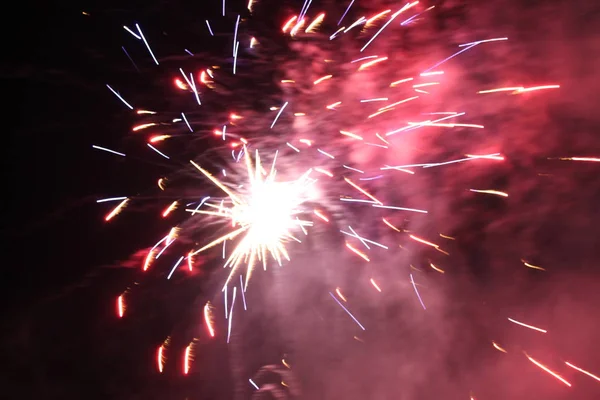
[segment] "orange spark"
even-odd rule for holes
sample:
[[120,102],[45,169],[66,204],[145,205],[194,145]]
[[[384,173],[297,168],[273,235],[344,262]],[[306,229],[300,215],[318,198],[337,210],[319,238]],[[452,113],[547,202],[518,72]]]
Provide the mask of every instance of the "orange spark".
[[312,23],[306,28],[305,33],[309,33],[314,32],[315,28],[316,30],[320,24],[321,24],[325,17],[325,13],[321,13],[323,14],[318,15]]
[[170,337],[167,337],[163,343],[158,347],[157,352],[157,359],[156,357],[158,371],[161,373],[163,372],[166,359],[166,357],[165,352],[170,340]]
[[143,266],[143,271],[147,271],[153,259],[154,254],[154,250],[150,250],[147,255]]
[[149,141],[150,143],[154,143],[165,140],[166,139],[171,137],[171,135],[159,135],[157,136],[153,136]]
[[374,201],[378,204],[381,205],[383,205],[383,203],[381,202],[372,195],[362,188],[354,183],[349,179],[348,178],[344,178],[345,181],[350,185],[356,189],[360,192]]
[[501,87],[503,88],[498,88],[486,90],[479,91],[476,93],[481,94],[494,93],[498,92],[511,91],[517,91],[522,90],[525,88],[523,87]]
[[178,78],[177,77],[174,81],[174,83],[179,89],[183,90],[187,90],[188,88],[186,84]]
[[384,61],[388,59],[388,57],[381,57],[374,60],[364,63],[359,66],[358,71],[361,71],[367,68],[376,64]]
[[294,16],[288,20],[284,25],[282,29],[283,32],[286,33],[290,26],[297,20],[297,16]]
[[445,273],[445,271],[441,269],[440,268],[435,266],[433,263],[430,263],[431,268],[443,274]]
[[526,267],[539,270],[545,271],[545,269],[541,267],[533,265],[529,263],[524,260],[521,260],[524,264]]
[[531,357],[529,355],[525,354],[529,360],[537,366],[565,384],[566,385],[570,387],[572,386],[567,380],[562,377],[539,362]]
[[339,287],[337,287],[335,291],[336,291],[336,293],[340,298],[341,299],[345,302],[347,302],[347,300],[343,295],[341,292],[341,291]]
[[508,318],[508,320],[514,323],[525,327],[530,329],[538,331],[543,333],[547,333],[547,331],[543,329],[532,326],[515,320],[510,318]]
[[177,206],[178,205],[178,201],[175,201],[172,203],[163,211],[162,216],[163,218],[168,216]]
[[133,127],[132,130],[132,131],[136,132],[140,130],[145,129],[149,127],[155,126],[158,124],[154,123],[148,123],[144,124],[141,124]]
[[377,14],[366,21],[365,25],[367,26],[369,25],[378,19],[382,18],[384,16],[390,12],[392,11],[389,9],[387,10],[386,10]]
[[411,77],[403,79],[390,83],[390,87],[392,87],[396,86],[402,83],[408,82],[413,80],[413,78]]
[[439,245],[433,243],[420,238],[411,234],[412,235],[409,235],[410,238],[416,241],[424,244],[435,248],[439,248]]
[[389,222],[384,218],[382,218],[383,222],[388,226],[394,230],[398,232],[402,232],[397,228],[395,227]]
[[326,107],[326,108],[331,110],[336,109],[334,108],[338,106],[343,103],[340,101],[333,103],[327,106]]
[[600,162],[600,158],[592,157],[569,157],[567,158],[558,158],[561,160],[582,161],[591,162]]
[[341,131],[340,129],[340,133],[343,135],[359,140],[363,140],[364,139],[360,136],[350,132],[346,131]]
[[118,214],[120,213],[127,203],[128,203],[129,199],[127,199],[129,198],[125,199],[114,208],[110,213],[106,215],[105,220],[107,222],[109,221]]
[[193,257],[192,251],[190,251],[187,256],[187,262],[189,271],[192,271],[193,269],[193,264],[192,255]]
[[183,371],[186,376],[189,373],[193,359],[193,345],[194,341],[191,341],[185,349],[184,353],[183,364]]
[[313,82],[314,85],[316,85],[324,81],[332,78],[334,76],[332,75],[327,75],[320,78]]
[[215,337],[215,333],[213,324],[213,320],[211,306],[210,302],[207,302],[205,305],[203,310],[204,320],[207,327],[208,332],[211,337]]
[[492,340],[493,347],[502,352],[507,353],[507,351],[501,347],[496,343],[493,341]]
[[326,170],[322,169],[318,167],[317,167],[313,169],[315,170],[315,171],[323,174],[326,175],[331,178],[333,175],[332,173]]
[[600,377],[597,376],[591,373],[572,364],[568,362],[565,362],[566,365],[578,371],[587,375],[596,380],[600,382]]
[[488,194],[496,195],[504,197],[508,197],[508,195],[507,193],[495,190],[484,190],[470,189],[471,192],[481,193]]
[[439,236],[446,239],[451,240],[455,240],[455,238],[453,237],[444,235],[440,233]]
[[371,260],[364,254],[364,253],[357,249],[347,242],[346,243],[346,247],[350,249],[353,252],[368,262]]
[[560,85],[542,85],[544,86],[540,86],[525,88],[520,88],[515,91],[518,93],[529,92],[533,91],[551,89],[555,89],[560,88]]
[[158,187],[162,190],[164,191],[165,187],[164,188],[164,184],[166,180],[166,178],[159,178],[158,182],[157,183]]

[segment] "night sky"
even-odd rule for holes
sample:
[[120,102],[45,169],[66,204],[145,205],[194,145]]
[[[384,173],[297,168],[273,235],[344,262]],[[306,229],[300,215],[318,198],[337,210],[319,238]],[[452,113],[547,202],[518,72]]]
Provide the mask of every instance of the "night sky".
[[[230,37],[210,39],[203,21],[221,12],[218,0],[183,1],[85,2],[74,8],[45,4],[22,5],[22,11],[4,15],[13,22],[4,27],[5,47],[1,69],[6,129],[3,142],[2,250],[2,307],[4,314],[0,342],[3,356],[2,397],[31,399],[222,399],[232,398],[234,356],[229,355],[223,336],[212,342],[198,334],[199,310],[221,287],[210,262],[204,270],[177,279],[175,292],[159,277],[151,278],[147,288],[136,289],[140,299],[127,306],[132,317],[119,320],[115,314],[115,298],[138,280],[144,249],[172,225],[148,214],[162,207],[135,208],[129,213],[122,213],[117,224],[105,224],[103,219],[110,206],[96,204],[96,199],[134,192],[144,196],[166,169],[162,162],[149,162],[131,157],[122,160],[92,149],[93,143],[112,148],[135,148],[127,137],[135,121],[128,109],[105,87],[107,83],[135,100],[150,96],[158,108],[172,108],[179,100],[170,99],[176,90],[166,76],[157,73],[153,80],[135,70],[153,67],[144,47],[121,28],[138,22],[153,35],[152,47],[156,54],[184,54],[184,49],[215,54]],[[574,265],[563,262],[554,277],[539,279],[527,274],[502,278],[490,303],[506,301],[506,310],[517,310],[516,304],[510,304],[511,294],[530,283],[531,292],[518,299],[531,298],[574,282],[567,297],[590,303],[576,314],[591,321],[588,326],[561,329],[566,338],[572,329],[589,333],[578,338],[598,338],[598,291],[588,290],[598,286],[598,228],[586,227],[581,235],[589,239],[571,259],[558,249],[555,259],[574,260]],[[465,263],[465,281],[481,286],[476,293],[457,284],[448,291],[459,304],[444,316],[444,321],[456,313],[475,322],[467,328],[470,342],[488,346],[490,339],[481,332],[500,323],[500,316],[478,326],[482,311],[470,306],[471,301],[481,303],[491,277],[478,266],[502,250],[482,248],[471,238],[456,245]],[[238,327],[251,333],[242,351],[255,356],[245,361],[246,370],[255,370],[267,363],[279,361],[286,349],[283,331],[269,327],[270,318],[277,319],[275,311],[251,314]],[[597,185],[600,169],[588,168],[568,171],[587,192],[573,197],[582,201],[579,217],[556,219],[545,226],[550,233],[570,226],[574,232],[588,216],[590,224],[598,220],[599,191]],[[475,215],[463,229],[484,229],[479,210],[490,220],[504,211],[493,200],[469,205]],[[179,357],[192,337],[200,337],[196,346],[201,350],[190,377],[181,377]],[[173,358],[162,376],[156,372],[154,351],[167,335],[172,337]],[[600,385],[577,379],[578,392],[557,394],[553,399],[600,399]],[[293,304],[298,315],[317,309],[329,301],[326,288],[312,286],[307,304]],[[598,118],[586,120],[564,117],[559,124],[566,130],[598,131]],[[395,339],[380,340],[391,323],[368,333],[382,353],[395,346]],[[313,345],[305,354],[330,365],[343,365],[340,360],[319,353],[319,341],[307,341]],[[577,348],[581,355],[597,352],[595,344],[579,345],[568,339],[555,345],[563,350]],[[568,306],[558,300],[538,315],[552,316],[569,314]],[[388,320],[407,311],[390,303],[384,313]],[[551,247],[555,239],[541,227],[537,240]],[[597,132],[587,143],[589,151],[600,150]],[[272,20],[261,27],[266,30],[281,19],[278,11],[272,12]],[[343,339],[330,347],[344,350],[353,340]],[[481,358],[481,352],[466,353],[463,362]],[[425,332],[402,330],[406,338],[429,334]],[[433,390],[423,393],[423,399],[439,398]],[[362,360],[372,356],[360,351],[350,353]],[[124,46],[138,65],[134,66],[120,47]],[[516,283],[501,296],[496,295],[500,288]],[[230,29],[215,22],[212,28],[225,32]],[[311,263],[309,255],[303,254],[298,263]],[[454,371],[452,360],[439,369]],[[526,376],[547,384],[551,378]],[[469,347],[456,340],[457,352]],[[549,201],[563,204],[570,201],[557,197]],[[248,301],[261,301],[258,293],[254,292]],[[265,285],[273,283],[268,276],[259,278]],[[587,366],[600,374],[599,363]],[[321,326],[317,337],[330,334]],[[299,322],[296,330],[309,329]]]

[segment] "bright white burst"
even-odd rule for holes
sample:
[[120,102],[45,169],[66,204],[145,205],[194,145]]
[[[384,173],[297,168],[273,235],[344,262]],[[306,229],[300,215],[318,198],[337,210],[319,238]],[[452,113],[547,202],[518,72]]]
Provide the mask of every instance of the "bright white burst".
[[314,198],[314,184],[317,180],[309,178],[313,169],[308,170],[295,180],[278,182],[276,178],[277,172],[275,168],[277,152],[268,173],[263,167],[257,150],[254,165],[248,152],[244,148],[244,156],[249,185],[240,187],[234,190],[226,185],[194,162],[192,164],[218,187],[227,194],[228,200],[219,204],[205,203],[211,210],[186,210],[190,212],[214,216],[230,223],[232,230],[192,253],[194,255],[224,242],[238,238],[237,243],[223,266],[233,268],[224,286],[226,286],[240,265],[246,264],[246,286],[257,261],[262,263],[265,270],[269,253],[280,266],[283,259],[291,260],[285,246],[290,240],[301,241],[293,235],[300,230],[306,233],[305,226],[311,226],[312,222],[299,218],[305,212],[304,203]]

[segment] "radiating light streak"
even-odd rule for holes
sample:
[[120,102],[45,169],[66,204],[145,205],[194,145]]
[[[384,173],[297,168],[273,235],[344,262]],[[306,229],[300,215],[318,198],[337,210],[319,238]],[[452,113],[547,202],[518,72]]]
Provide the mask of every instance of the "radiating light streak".
[[233,43],[232,56],[234,56],[235,58],[236,52],[236,47],[238,31],[240,19],[240,15],[238,14],[234,30],[234,36]]
[[332,173],[328,171],[318,167],[315,167],[314,169],[315,171],[323,174],[331,178],[333,175]]
[[422,72],[428,72],[436,68],[446,62],[457,56],[462,53],[469,50],[477,45],[478,44],[473,44],[457,52],[448,57]]
[[315,29],[321,24],[325,17],[325,13],[322,13],[316,17],[310,25],[306,28],[305,33],[309,33],[314,32]]
[[200,100],[199,95],[193,76],[190,72],[189,79],[184,72],[182,68],[178,68],[186,81],[191,88],[197,101],[198,105],[202,105]]
[[173,201],[164,211],[162,214],[163,219],[164,218],[168,216],[177,206],[178,205],[178,201]]
[[454,118],[465,115],[467,113],[463,112],[460,112],[462,113],[457,113],[449,115],[446,116],[433,121],[428,120],[414,125],[409,125],[405,127],[386,133],[386,137],[396,133],[404,131],[408,131],[420,128],[429,124],[436,123],[449,119]]
[[378,284],[377,284],[373,278],[370,279],[371,284],[375,287],[375,289],[381,293],[382,291]]
[[193,133],[193,130],[190,125],[184,113],[182,112],[181,114],[185,123],[190,131],[191,132]]
[[320,83],[324,81],[332,78],[334,76],[332,75],[327,75],[318,79],[313,82],[314,85],[318,85]]
[[229,315],[228,326],[227,343],[229,343],[231,334],[233,317],[233,313],[236,297],[237,290],[237,286],[233,286],[233,294],[230,312]]
[[350,132],[340,130],[340,133],[343,135],[359,140],[363,140],[364,139],[360,136]]
[[342,103],[343,102],[339,101],[337,102],[336,102],[326,106],[327,109],[331,110],[335,110],[335,106],[336,107],[342,104]]
[[364,171],[354,168],[344,165],[342,165],[342,167],[362,174],[363,172],[364,174]]
[[106,215],[105,220],[107,222],[109,221],[118,214],[119,214],[128,202],[130,200],[127,198],[125,198],[122,202],[117,205],[110,213]]
[[427,241],[416,236],[411,234],[409,237],[414,240],[421,243],[432,247],[437,248],[440,246],[436,244],[428,241]]
[[143,271],[147,271],[153,258],[154,253],[154,249],[151,249],[148,253],[145,259],[143,267]]
[[144,124],[141,124],[136,126],[132,128],[132,131],[136,132],[140,130],[145,129],[149,127],[155,126],[158,124],[154,123],[148,123]]
[[374,65],[384,61],[388,60],[388,57],[380,57],[380,58],[364,63],[359,66],[358,71],[361,71]]
[[524,264],[526,267],[543,271],[545,271],[545,269],[541,267],[533,265],[529,263],[524,260],[521,260]]
[[167,159],[170,159],[170,157],[166,155],[153,146],[149,143],[147,143],[147,146],[157,153],[163,157]]
[[224,297],[224,304],[225,318],[228,319],[229,312],[228,307],[228,287],[226,284],[223,289]]
[[147,48],[152,58],[156,64],[157,65],[159,65],[159,63],[155,56],[154,55],[141,29],[137,23],[136,22],[136,27],[138,31],[139,35],[143,41]]
[[341,200],[339,201],[354,202],[359,203],[376,204],[376,202],[371,200],[359,199],[343,197],[339,199]]
[[142,40],[142,37],[138,35],[129,28],[128,27],[124,25],[123,28],[137,39],[140,40]]
[[[441,269],[438,267],[437,267],[432,263],[430,263],[431,268],[438,272],[439,272],[443,274],[445,273],[445,271]],[[437,247],[436,248],[437,250]]]
[[317,149],[318,152],[332,159],[334,159],[336,158],[332,155],[320,149]]
[[418,1],[416,1],[412,3],[407,3],[404,7],[392,15],[390,18],[370,40],[361,48],[360,52],[364,51],[391,22],[399,15],[404,11],[405,11],[412,7],[418,3]]
[[390,99],[383,97],[385,98],[378,98],[368,99],[360,100],[361,103],[366,103],[380,101],[387,101]]
[[279,118],[281,114],[288,104],[288,102],[285,102],[277,114],[275,118],[272,123],[270,128],[272,129],[276,123]]
[[412,275],[411,273],[410,275],[410,280],[419,301],[424,310],[426,310],[426,306],[424,304],[418,291]]
[[488,194],[490,194],[504,197],[508,197],[509,196],[507,193],[495,190],[486,190],[468,189],[472,192]]
[[346,15],[354,3],[355,0],[351,0],[351,1],[345,11],[340,19],[337,24],[337,26],[339,26]]
[[540,86],[525,88],[521,88],[516,91],[519,93],[529,92],[533,91],[551,89],[555,89],[560,88],[560,85],[542,85],[544,86]]
[[373,59],[379,57],[376,55],[372,55],[374,56],[368,56],[359,58],[352,61],[351,60],[351,64],[354,63],[365,60],[369,59]]
[[117,313],[120,319],[121,318],[124,316],[125,309],[124,298],[124,294],[122,294],[118,296],[117,301]]
[[183,260],[186,257],[182,256],[181,256],[175,264],[167,277],[167,278],[169,281],[171,277],[177,268]]
[[572,364],[568,362],[565,362],[566,365],[582,373],[587,375],[592,378],[600,382],[600,377],[597,376],[591,373]]
[[335,32],[329,37],[329,40],[333,40],[336,36],[339,33],[345,29],[345,27],[343,27],[339,29]]
[[351,186],[372,200],[379,205],[383,205],[383,203],[376,198],[358,185],[353,182],[349,179],[348,178],[344,178],[345,181]]
[[127,198],[128,197],[113,197],[115,198],[110,198],[100,199],[95,202],[97,203],[101,203],[115,201],[123,200]]
[[418,89],[414,89],[415,92],[420,93],[426,94],[430,94],[429,92],[422,90]]
[[573,386],[565,379],[536,360],[529,356],[529,355],[525,354],[528,359],[534,364],[557,379],[569,387]]
[[444,235],[440,233],[439,236],[446,239],[451,240],[457,240],[453,237],[449,237],[451,236]]
[[514,92],[525,88],[521,86],[518,87],[506,87],[491,89],[478,91],[477,94],[484,94],[501,92],[508,91]]
[[291,148],[297,152],[300,152],[300,150],[292,145],[288,142],[286,142],[286,145]]
[[[350,226],[347,228],[349,228],[353,235],[349,235],[357,238],[369,251],[370,249],[370,248],[366,242],[362,237],[358,235],[354,229]],[[343,231],[339,231],[342,232],[343,234]]]
[[160,374],[164,371],[164,365],[166,361],[165,351],[167,346],[168,346],[170,339],[168,336],[163,343],[158,347],[157,354],[157,367]]
[[438,85],[441,83],[439,82],[425,82],[427,83],[415,84],[411,87],[416,88],[431,86]]
[[288,20],[284,25],[282,29],[282,30],[285,34],[289,28],[298,18],[298,16],[294,16]]
[[214,328],[213,321],[211,306],[210,302],[207,302],[204,307],[203,310],[204,321],[207,328],[208,332],[211,337],[215,337],[215,332]]
[[393,87],[399,85],[399,84],[408,82],[413,80],[413,78],[411,77],[403,79],[390,83],[390,87]]
[[185,349],[184,353],[183,364],[183,372],[186,376],[189,372],[191,367],[191,362],[193,361],[192,350],[193,341],[188,344],[188,345]]
[[366,330],[364,326],[359,322],[343,304],[332,294],[334,293],[329,292],[330,295],[343,310],[347,313],[362,330]]
[[419,98],[419,96],[412,96],[414,97],[407,98],[402,100],[385,106],[379,109],[379,111],[382,111],[401,104],[414,100]]
[[329,219],[318,210],[314,210],[314,214],[321,219],[326,222],[329,222]]
[[367,255],[362,252],[351,245],[350,243],[346,242],[346,247],[363,259],[368,262],[370,262],[370,260]]
[[191,250],[186,257],[187,261],[188,269],[190,272],[193,271],[193,255]]
[[509,39],[507,37],[503,37],[501,38],[495,38],[483,40],[467,43],[462,44],[458,45],[458,47],[462,47],[478,45],[479,44],[497,41],[505,41]]
[[420,74],[421,77],[426,77],[436,75],[440,75],[444,74],[444,71],[432,71],[430,72],[425,72]]
[[[363,178],[359,178],[359,180],[363,181],[367,181],[376,180],[381,178],[385,176],[383,175],[376,175],[378,176]],[[388,146],[384,146],[372,144],[371,145],[378,147],[388,148],[386,147]],[[369,143],[364,143],[368,145],[369,145]]]
[[507,351],[501,347],[496,343],[493,340],[492,343],[493,347],[502,352],[507,353]]
[[257,384],[251,379],[249,379],[250,384],[257,390],[259,390],[259,388]]
[[122,49],[132,64],[136,70],[136,71],[140,72],[140,71],[136,64],[132,58],[129,54],[124,46],[122,46]]
[[566,158],[559,158],[559,160],[567,160],[576,161],[595,162],[600,162],[600,158],[592,157],[568,157]]
[[214,36],[214,34],[210,25],[209,21],[207,20],[205,20],[207,26],[210,34],[212,35],[210,36]]
[[338,286],[335,291],[338,296],[341,299],[345,302],[347,302],[347,300],[343,295],[341,292],[340,288]]
[[420,213],[424,213],[424,214],[428,213],[428,211],[419,209],[408,208],[392,206],[388,206],[376,204],[374,204],[373,207],[377,208],[381,208],[394,210],[407,211]]
[[382,221],[388,226],[397,232],[401,232],[401,230],[400,230],[394,226],[388,221],[384,218],[382,218]]
[[391,9],[387,9],[379,13],[372,17],[367,20],[366,25],[370,25],[370,24],[391,12]]
[[133,106],[132,106],[118,93],[113,89],[110,85],[106,84],[107,88],[121,100],[126,106],[132,110],[133,110]]
[[243,306],[245,311],[247,310],[247,306],[245,296],[245,292],[244,288],[243,279],[242,275],[240,275],[240,291],[242,296]]
[[225,4],[226,0],[222,0],[222,15],[224,18],[225,14]]
[[254,38],[256,37],[252,37],[250,43],[250,48],[252,49],[256,43],[258,43],[256,39]]
[[509,321],[527,328],[538,331],[542,333],[547,333],[547,331],[543,329],[532,326],[515,320],[510,318],[508,318]]

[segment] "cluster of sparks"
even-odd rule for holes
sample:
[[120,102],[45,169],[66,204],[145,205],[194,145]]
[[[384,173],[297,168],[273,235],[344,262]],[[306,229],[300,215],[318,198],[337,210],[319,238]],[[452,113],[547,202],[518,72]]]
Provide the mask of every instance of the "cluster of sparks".
[[[293,152],[282,157],[292,157],[299,152],[312,152],[316,162],[293,180],[277,180],[276,162],[279,152],[265,149],[273,159],[265,169],[258,150],[250,140],[226,131],[229,126],[237,126],[244,117],[233,112],[228,124],[213,130],[216,136],[229,144],[234,164],[244,163],[245,179],[227,183],[227,170],[219,171],[223,180],[194,161],[190,161],[192,169],[216,186],[226,197],[215,199],[207,198],[187,204],[181,199],[167,204],[160,216],[168,219],[178,207],[183,209],[187,218],[208,218],[221,222],[226,232],[199,248],[191,249],[180,257],[168,275],[168,280],[184,262],[191,272],[194,267],[194,255],[221,245],[225,266],[231,268],[223,286],[225,317],[228,321],[227,342],[231,333],[234,307],[238,291],[237,277],[240,267],[245,267],[245,276],[239,275],[239,292],[246,310],[245,292],[255,266],[260,264],[265,270],[270,258],[280,265],[290,258],[289,242],[300,242],[299,234],[307,235],[313,224],[311,216],[326,224],[332,217],[326,211],[310,206],[312,200],[318,200],[320,191],[327,187],[327,180],[336,178],[331,170],[322,166],[335,164],[346,172],[342,179],[354,195],[341,195],[340,202],[358,203],[390,212],[428,213],[423,209],[385,204],[357,182],[380,178],[387,171],[399,171],[413,176],[421,169],[466,162],[502,162],[506,157],[499,153],[475,155],[466,153],[461,159],[404,165],[382,165],[376,176],[368,178],[368,173],[341,161],[326,148],[328,144],[311,137],[285,143]],[[365,121],[386,113],[397,111],[405,104],[433,94],[437,87],[443,83],[444,72],[438,67],[464,52],[487,43],[507,41],[507,38],[494,38],[462,44],[456,52],[415,76],[393,78],[388,87],[392,89],[405,89],[409,96],[393,98],[387,96],[359,100],[365,108]],[[466,112],[437,111],[429,114],[426,120],[409,121],[384,133],[369,134],[338,130],[345,140],[385,149],[392,148],[391,136],[428,127],[474,129],[485,129],[482,125],[457,122]],[[355,28],[371,35],[359,52],[366,51],[391,23],[401,16],[407,16],[400,24],[409,25],[432,8],[416,11],[418,1],[405,4],[396,11],[384,10],[368,18],[362,17],[346,26],[341,26],[348,11],[354,4],[352,0],[338,23],[339,28],[328,37],[331,41]],[[220,72],[218,68],[201,70],[196,75],[179,70],[182,75],[174,80],[178,89],[191,93],[195,102],[200,106],[203,90],[212,90]],[[307,1],[299,14],[291,17],[282,26],[281,33],[293,37],[318,31],[327,16],[322,12],[312,19],[307,16],[311,2]],[[341,233],[348,237],[345,248],[361,260],[369,263],[373,248],[388,250],[388,246],[361,236],[350,226]],[[175,227],[148,251],[142,267],[145,272],[177,240],[180,227]],[[483,95],[517,95],[538,91],[560,89],[558,84],[527,87],[515,86],[484,89],[476,93]],[[431,239],[423,238],[395,226],[388,217],[381,217],[381,225],[423,246],[428,246],[445,255],[450,254]],[[270,109],[274,114],[266,125],[272,129],[284,112],[292,113],[295,118],[304,118],[307,110],[295,110],[293,104],[285,102]],[[386,55],[367,55],[353,60],[350,64],[357,64],[356,74],[389,61]],[[105,222],[111,221],[136,198],[112,197],[97,202],[119,202],[105,216]],[[212,304],[206,303],[202,311],[206,334],[213,339],[217,334]],[[336,288],[330,295],[363,331],[367,328],[352,314],[341,288]],[[171,158],[156,146],[172,136],[158,133],[149,136],[147,146],[163,158]],[[157,349],[156,363],[159,372],[163,372],[170,341],[168,337]],[[525,353],[529,361],[567,386],[572,386],[563,376]],[[192,364],[195,340],[183,350],[183,374],[189,374]],[[234,33],[233,59],[235,75],[241,40],[239,32],[240,17],[238,15]],[[135,30],[124,28],[145,45],[155,64],[159,64],[140,28],[137,24]],[[509,198],[509,193],[489,188],[468,188],[471,193]],[[125,317],[127,291],[117,297],[117,315]],[[323,112],[334,112],[347,105],[344,99],[322,106]],[[426,311],[426,305],[417,288],[417,284],[411,273],[409,277],[419,305]],[[160,124],[156,122],[147,122],[133,127],[134,132],[156,129]],[[600,162],[600,157],[558,157],[565,161]],[[569,362],[564,362],[566,366],[600,382],[599,377]],[[311,83],[315,86],[326,85],[337,78],[329,73]],[[194,128],[183,113],[174,121],[194,133]],[[509,322],[545,334],[547,330],[509,318]],[[124,158],[124,153],[99,146],[92,147]],[[386,290],[373,277],[369,282],[378,293]],[[107,86],[129,109],[135,110],[114,88]],[[430,262],[431,269],[442,274],[446,272],[443,268]],[[156,112],[139,109],[135,114],[154,116]],[[525,267],[545,271],[542,267],[523,261]],[[250,38],[248,48],[254,48],[259,44],[255,38]],[[493,348],[505,353],[507,349],[492,341]],[[159,190],[165,190],[166,178],[158,180]],[[247,6],[251,13],[256,2],[251,0]],[[208,19],[206,25],[210,34],[215,35]],[[283,80],[282,84],[295,84],[294,80]],[[440,234],[441,239],[450,240],[455,238]]]

